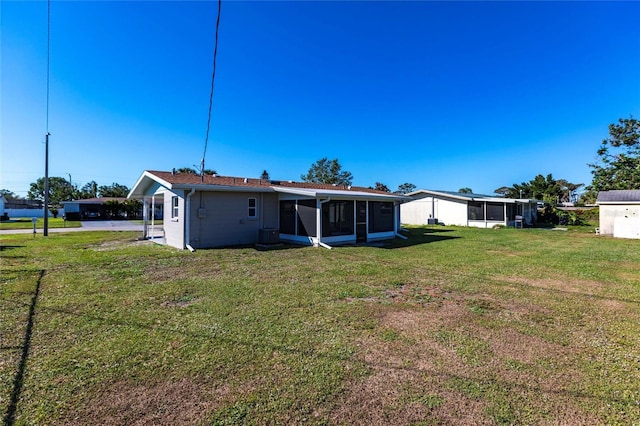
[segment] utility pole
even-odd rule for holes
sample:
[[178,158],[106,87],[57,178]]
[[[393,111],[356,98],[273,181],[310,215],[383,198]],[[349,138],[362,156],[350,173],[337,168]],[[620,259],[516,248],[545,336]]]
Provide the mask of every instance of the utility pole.
[[44,189],[44,219],[43,236],[48,236],[48,218],[49,194],[49,181],[48,174],[49,142],[49,137],[50,133],[47,131],[45,141],[45,166]]
[[50,68],[50,0],[48,0],[47,5],[47,57],[46,80],[46,126],[45,149],[45,166],[44,189],[44,217],[43,236],[48,236],[48,231],[49,183],[48,171],[49,151],[49,100]]

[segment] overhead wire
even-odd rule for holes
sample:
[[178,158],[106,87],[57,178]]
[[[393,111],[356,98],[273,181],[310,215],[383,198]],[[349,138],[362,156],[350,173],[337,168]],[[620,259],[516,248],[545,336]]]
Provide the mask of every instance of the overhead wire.
[[46,81],[46,132],[49,133],[49,115],[50,81],[50,17],[50,13],[51,7],[50,0],[48,0],[47,17],[47,48]]
[[201,175],[204,179],[204,166],[209,137],[210,132],[212,109],[216,69],[217,55],[218,46],[219,32],[221,9],[221,0],[218,0],[218,7],[216,24],[215,35],[214,51],[213,58],[213,66],[211,82],[211,87],[209,101],[209,105],[208,116],[205,140],[204,149],[203,155],[201,161]]

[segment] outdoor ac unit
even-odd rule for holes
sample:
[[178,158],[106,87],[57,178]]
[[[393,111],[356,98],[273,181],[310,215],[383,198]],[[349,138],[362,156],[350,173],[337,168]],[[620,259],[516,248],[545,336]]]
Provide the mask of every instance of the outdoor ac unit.
[[279,233],[278,229],[267,228],[259,230],[259,236],[258,240],[259,244],[274,244],[279,243]]

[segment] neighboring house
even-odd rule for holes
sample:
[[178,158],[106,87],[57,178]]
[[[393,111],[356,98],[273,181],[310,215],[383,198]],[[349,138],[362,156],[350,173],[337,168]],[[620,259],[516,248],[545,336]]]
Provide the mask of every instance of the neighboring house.
[[[36,217],[40,218],[44,217],[44,210],[41,202],[36,200],[14,199],[9,200],[5,200],[4,213],[11,218],[29,218]],[[48,216],[52,216],[50,212]]]
[[[114,210],[114,206],[109,203],[112,202],[124,203],[127,199],[126,197],[100,197],[62,202],[67,220],[96,220],[119,219],[134,219],[142,217],[142,212],[137,212],[130,216],[123,207]],[[163,211],[159,210],[156,213],[156,218],[161,220]]]
[[640,238],[640,190],[612,190],[610,191],[599,191],[597,199],[597,204],[599,207],[599,231],[601,235],[610,235],[621,238]]
[[145,171],[130,191],[129,198],[143,199],[146,224],[153,221],[153,205],[160,204],[164,205],[165,217],[163,222],[164,244],[174,247],[194,249],[281,241],[328,247],[335,244],[353,243],[394,238],[399,228],[400,203],[405,197],[366,188],[282,181],[156,171]]
[[401,215],[403,223],[413,225],[440,224],[490,228],[497,225],[511,226],[532,225],[537,221],[537,201],[529,199],[512,199],[469,193],[462,193],[445,191],[417,190],[406,195],[413,200],[401,205]]

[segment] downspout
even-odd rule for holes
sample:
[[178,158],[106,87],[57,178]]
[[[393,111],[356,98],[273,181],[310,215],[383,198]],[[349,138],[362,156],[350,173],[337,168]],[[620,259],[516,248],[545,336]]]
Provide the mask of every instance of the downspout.
[[405,240],[407,240],[407,237],[403,235],[399,234],[398,223],[399,225],[400,215],[400,203],[398,202],[399,203],[394,203],[394,214],[396,217],[394,221],[394,232],[395,236]]
[[190,245],[190,223],[191,201],[191,197],[195,192],[195,188],[192,188],[190,192],[186,195],[186,199],[185,201],[186,205],[185,210],[185,239],[186,245],[185,243],[186,248],[193,252],[196,250]]
[[317,243],[318,245],[328,249],[332,249],[332,247],[327,244],[322,242],[321,239],[321,232],[322,210],[322,205],[327,202],[331,201],[331,197],[329,197],[325,200],[321,200],[319,203],[319,206],[317,218]]

